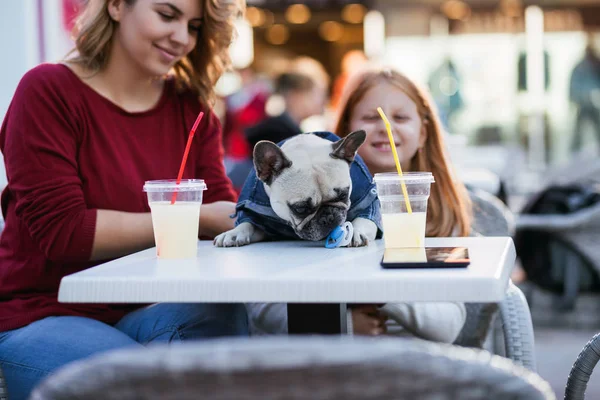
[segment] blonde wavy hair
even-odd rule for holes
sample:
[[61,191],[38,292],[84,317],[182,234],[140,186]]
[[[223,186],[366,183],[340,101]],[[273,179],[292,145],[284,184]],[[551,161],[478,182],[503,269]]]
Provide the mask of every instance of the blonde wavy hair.
[[[203,3],[203,18],[202,29],[199,34],[198,41],[194,50],[174,66],[172,71],[180,85],[196,91],[201,101],[207,105],[214,103],[215,97],[214,86],[223,73],[232,65],[228,49],[235,35],[234,20],[244,12],[245,6],[245,0],[197,0]],[[67,57],[67,61],[77,64],[92,72],[98,72],[106,66],[110,52],[114,30],[117,23],[110,16],[108,12],[108,0],[87,0],[83,5],[73,30],[73,38],[75,42],[75,47]],[[123,0],[131,7],[137,0]]]
[[463,236],[469,236],[472,216],[470,199],[464,185],[454,179],[451,165],[445,153],[444,133],[436,111],[434,107],[427,97],[425,91],[419,88],[409,79],[397,71],[387,68],[369,67],[350,78],[343,90],[338,110],[338,115],[335,132],[340,137],[346,136],[350,131],[350,121],[353,112],[368,90],[382,82],[393,86],[401,90],[415,103],[422,122],[427,130],[427,136],[423,149],[415,154],[411,161],[410,171],[425,171],[432,172],[436,182],[432,185],[430,198],[428,202],[427,219],[427,236],[436,237],[447,237],[456,234]]

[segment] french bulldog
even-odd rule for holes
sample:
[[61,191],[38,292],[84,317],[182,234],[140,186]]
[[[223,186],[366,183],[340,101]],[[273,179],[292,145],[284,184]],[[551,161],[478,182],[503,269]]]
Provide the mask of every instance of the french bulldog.
[[[360,146],[365,140],[366,132],[361,130],[352,133],[340,140],[333,142],[312,134],[301,134],[286,141],[281,148],[269,141],[261,141],[256,144],[253,152],[256,175],[263,185],[274,213],[288,224],[300,239],[312,241],[324,240],[334,228],[345,223],[350,204],[352,185],[350,167]],[[241,246],[265,240],[266,235],[263,230],[250,222],[242,222],[235,228],[219,235],[214,239],[214,244],[219,247]],[[353,226],[353,236],[349,246],[364,246],[375,239],[379,228],[374,222],[366,218],[357,217],[351,222]]]

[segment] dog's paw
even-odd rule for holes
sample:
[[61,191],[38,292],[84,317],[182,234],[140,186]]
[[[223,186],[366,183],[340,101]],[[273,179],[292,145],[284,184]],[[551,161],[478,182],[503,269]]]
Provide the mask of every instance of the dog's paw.
[[375,240],[376,235],[377,231],[377,227],[375,223],[367,219],[363,218],[357,218],[352,221],[353,229],[353,237],[349,247],[358,247],[367,246],[371,241]]
[[250,243],[250,238],[241,234],[234,229],[223,233],[215,237],[214,242],[215,247],[235,247],[242,246],[246,245]]
[[369,240],[367,236],[363,233],[354,231],[356,232],[353,233],[353,237],[351,242],[348,247],[359,247],[366,246],[369,244]]
[[262,240],[263,236],[262,231],[257,230],[251,223],[242,223],[232,230],[225,232],[215,237],[214,244],[217,247],[236,247],[248,245],[248,244]]

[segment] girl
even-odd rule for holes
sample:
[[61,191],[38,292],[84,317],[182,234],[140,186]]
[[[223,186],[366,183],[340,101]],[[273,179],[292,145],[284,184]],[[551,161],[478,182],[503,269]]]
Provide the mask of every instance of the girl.
[[[342,93],[335,133],[342,138],[352,131],[364,129],[368,137],[357,151],[372,173],[397,171],[393,157],[385,125],[377,111],[380,106],[390,120],[399,158],[404,171],[432,171],[436,181],[432,186],[427,215],[427,236],[468,236],[470,229],[470,203],[463,185],[454,181],[450,172],[450,166],[444,154],[443,133],[434,110],[426,99],[425,94],[404,76],[393,70],[369,69],[350,78]],[[454,342],[465,322],[466,312],[463,304],[449,303],[409,303],[380,305],[355,305],[350,307],[352,324],[349,328],[354,334],[367,335],[378,335],[386,333],[417,336],[426,339],[444,342]],[[287,331],[287,312],[284,304],[247,304],[253,334],[283,333]]]
[[[453,178],[450,165],[444,153],[444,135],[437,114],[423,91],[405,76],[391,69],[368,68],[352,77],[342,92],[335,132],[340,138],[355,130],[364,129],[368,136],[358,151],[372,174],[383,172],[396,172],[396,167],[385,125],[376,108],[381,107],[390,121],[400,163],[403,171],[425,171],[432,172],[436,182],[431,186],[431,193],[428,203],[426,237],[468,236],[470,232],[470,203],[465,187]],[[389,328],[390,333],[407,333],[427,339],[446,342],[454,342],[466,319],[465,305],[453,303],[416,303],[412,304],[387,304],[382,307],[374,305],[362,305],[351,308],[354,333],[373,335],[384,333]]]
[[232,228],[235,197],[222,165],[223,154],[219,122],[211,110],[214,84],[229,63],[228,50],[233,31],[233,22],[244,6],[237,0],[87,0],[76,26],[74,56],[60,64],[43,64],[29,71],[19,84],[0,131],[0,142],[9,182],[2,196],[2,209],[7,224],[0,240],[0,361],[12,399],[25,399],[38,381],[60,366],[95,353],[122,347],[226,335],[247,335],[247,316],[242,304],[160,304],[143,308],[134,305],[64,304],[57,302],[57,290],[62,276],[90,267],[100,261],[122,256],[154,245],[151,217],[142,187],[145,180],[171,178],[177,173],[189,131],[199,112],[204,111],[184,173],[184,178],[203,178],[208,187],[202,207],[199,236],[212,236]]

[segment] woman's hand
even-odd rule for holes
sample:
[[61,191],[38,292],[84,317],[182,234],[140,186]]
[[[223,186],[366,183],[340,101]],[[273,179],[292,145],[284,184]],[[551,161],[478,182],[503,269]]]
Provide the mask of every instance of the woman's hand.
[[352,314],[353,332],[357,335],[377,336],[386,333],[387,329],[385,324],[387,317],[379,309],[377,305],[357,305],[351,308]]
[[201,206],[199,230],[199,237],[210,237],[211,239],[224,232],[234,228],[234,224],[235,220],[229,216],[234,215],[236,203],[224,201],[219,201],[209,204],[204,204]]
[[[90,260],[104,260],[124,256],[150,247],[155,246],[151,213],[132,213],[109,210],[97,210],[96,228],[92,251]],[[202,205],[200,217],[199,236],[212,238],[217,235],[234,227],[234,220],[229,216],[235,213],[235,203],[223,201]]]

